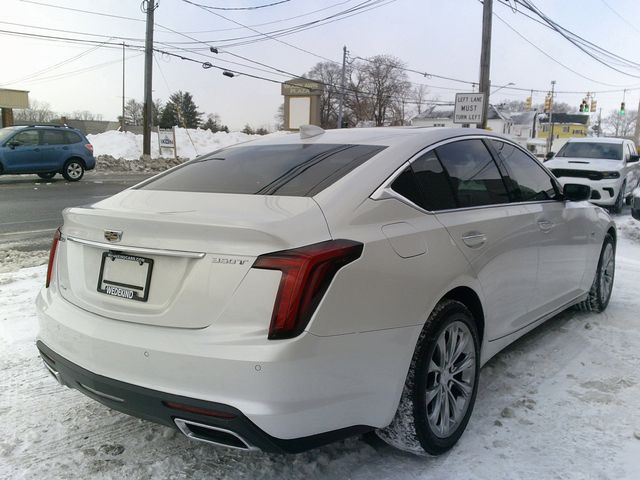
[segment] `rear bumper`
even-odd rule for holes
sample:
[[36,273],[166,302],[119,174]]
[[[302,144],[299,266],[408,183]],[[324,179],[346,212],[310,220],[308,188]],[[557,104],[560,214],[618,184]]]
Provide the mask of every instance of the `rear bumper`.
[[[95,374],[67,360],[49,348],[39,340],[37,346],[45,365],[59,383],[70,388],[76,389],[89,397],[117,411],[143,419],[175,428],[185,434],[185,424],[188,429],[190,425],[213,427],[211,436],[197,435],[197,439],[220,445],[247,450],[257,449],[277,453],[297,453],[354,435],[369,431],[373,427],[363,426],[355,426],[308,437],[292,439],[280,439],[269,435],[256,426],[238,410],[227,405],[162,392],[130,384]],[[206,415],[197,413],[192,410],[208,411]],[[176,404],[182,408],[172,408]]]
[[[223,322],[202,329],[186,329],[151,326],[109,319],[78,308],[61,297],[54,282],[50,288],[42,290],[36,301],[40,327],[38,341],[56,355],[77,366],[91,378],[90,388],[96,381],[131,386],[130,391],[149,391],[154,398],[180,397],[186,405],[196,402],[242,413],[238,416],[259,432],[247,434],[259,448],[269,449],[269,443],[300,441],[302,437],[335,438],[335,431],[351,433],[366,429],[388,426],[396,411],[420,326],[320,338],[307,332],[292,340],[269,341],[263,331],[255,333],[249,329],[225,326]],[[98,398],[70,381],[71,385],[93,398],[127,413],[175,427],[168,412],[160,410],[142,411]],[[107,386],[101,384],[94,389],[119,398],[125,393],[115,393]],[[253,437],[263,435],[268,442]],[[292,447],[278,447],[291,452]]]

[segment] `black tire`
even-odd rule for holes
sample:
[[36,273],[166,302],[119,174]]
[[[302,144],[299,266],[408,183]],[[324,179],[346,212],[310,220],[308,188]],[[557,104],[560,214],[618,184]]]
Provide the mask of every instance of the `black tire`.
[[[616,247],[615,242],[611,234],[607,233],[604,240],[596,271],[595,277],[587,298],[577,305],[578,309],[587,312],[594,312],[598,313],[604,311],[608,306],[612,292],[615,274],[615,255]],[[609,264],[609,254],[611,254],[610,260],[611,264]]]
[[84,173],[84,165],[82,161],[78,159],[73,158],[68,160],[65,164],[63,168],[62,174],[64,178],[68,181],[72,182],[79,181],[83,177]]
[[614,204],[610,209],[611,212],[616,214],[620,214],[621,213],[624,206],[625,200],[624,193],[626,189],[626,182],[622,184],[619,194]]
[[45,173],[39,173],[37,174],[40,178],[45,179],[49,179],[53,178],[56,174],[56,172],[47,172]]
[[640,220],[640,209],[632,209],[631,213],[634,219],[635,218],[636,220]]
[[[463,303],[453,300],[445,300],[438,304],[429,317],[420,335],[411,363],[397,412],[390,425],[376,431],[377,435],[388,444],[405,451],[420,454],[440,455],[453,447],[465,430],[474,406],[477,390],[480,366],[480,344],[476,325],[472,314]],[[437,371],[428,369],[437,364],[433,359],[440,358],[438,342],[442,335],[446,342],[446,332],[460,328],[467,336],[467,344],[471,341],[474,353],[461,351],[449,364],[450,368]],[[463,399],[463,404],[455,421],[450,425],[451,429],[447,432],[437,432],[437,420],[441,420],[441,426],[445,423],[438,397],[447,402],[447,424],[450,419],[450,403],[456,390],[461,394],[454,402]],[[464,371],[469,378],[465,380],[462,373],[450,375],[457,364],[460,368],[468,362],[469,366]],[[443,396],[431,394],[432,399],[428,400],[428,391],[433,392],[438,391],[445,392]],[[453,382],[466,385],[467,395]],[[456,335],[456,339],[464,338]]]

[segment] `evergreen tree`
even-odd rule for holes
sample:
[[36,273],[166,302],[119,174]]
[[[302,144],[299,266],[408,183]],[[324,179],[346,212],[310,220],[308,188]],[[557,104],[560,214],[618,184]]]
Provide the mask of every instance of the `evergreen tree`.
[[255,132],[251,126],[247,123],[244,127],[242,131],[242,133],[248,134],[251,135],[255,134]]
[[198,111],[192,96],[189,92],[178,91],[170,96],[169,100],[163,110],[159,125],[163,128],[170,128],[177,125],[177,126],[189,128],[197,128],[201,122],[202,113]]

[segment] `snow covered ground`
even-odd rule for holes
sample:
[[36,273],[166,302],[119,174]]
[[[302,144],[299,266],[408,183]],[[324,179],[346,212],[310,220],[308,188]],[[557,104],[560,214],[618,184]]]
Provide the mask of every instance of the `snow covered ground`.
[[620,215],[616,278],[612,300],[607,311],[599,315],[569,311],[557,316],[495,357],[482,371],[476,407],[467,430],[454,450],[439,458],[426,458],[407,455],[370,439],[354,438],[295,456],[239,452],[191,442],[174,431],[112,411],[77,392],[59,386],[44,369],[33,344],[37,329],[33,300],[44,281],[45,267],[32,267],[0,275],[0,479],[39,478],[146,479],[158,478],[272,479],[493,479],[640,479],[640,283],[640,223]]
[[[239,132],[220,132],[214,133],[209,130],[176,128],[176,135],[177,153],[180,158],[191,159],[201,155],[232,144],[249,141],[261,137],[257,135],[249,135]],[[117,159],[122,158],[128,160],[138,160],[142,154],[142,146],[143,136],[128,132],[108,131],[104,133],[86,136],[94,148],[95,156],[109,155]],[[153,133],[151,141],[151,154],[153,158],[162,157],[173,157],[173,151],[168,149],[162,149],[162,155],[159,154],[157,134]]]

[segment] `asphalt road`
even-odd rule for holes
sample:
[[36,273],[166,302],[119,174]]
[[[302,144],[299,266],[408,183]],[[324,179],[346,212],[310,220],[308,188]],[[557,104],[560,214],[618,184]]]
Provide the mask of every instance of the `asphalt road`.
[[88,172],[80,182],[68,182],[59,175],[50,180],[43,180],[35,175],[12,175],[0,176],[0,250],[13,249],[23,251],[45,250],[49,248],[54,230],[62,224],[62,209],[69,207],[94,203],[133,185],[151,176],[153,174]]

